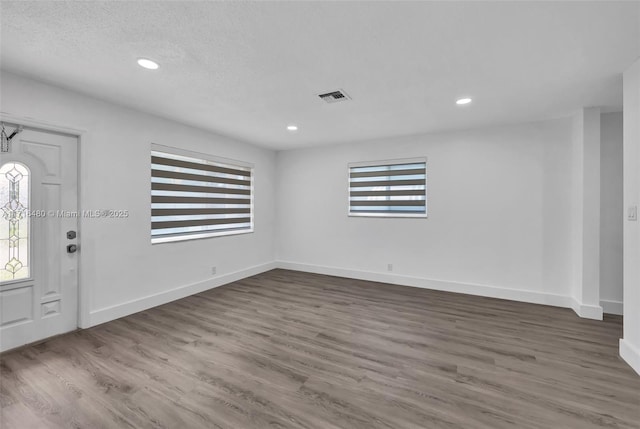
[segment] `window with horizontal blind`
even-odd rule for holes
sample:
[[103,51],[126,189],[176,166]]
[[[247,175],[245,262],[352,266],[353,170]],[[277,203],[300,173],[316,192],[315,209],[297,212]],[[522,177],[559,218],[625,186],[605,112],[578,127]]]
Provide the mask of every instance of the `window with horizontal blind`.
[[426,184],[426,158],[415,158],[398,160],[355,163],[349,163],[349,216],[390,217],[427,217]]
[[156,243],[194,239],[223,235],[253,232],[253,168],[251,164],[217,158],[158,145],[152,145],[151,158],[151,242]]

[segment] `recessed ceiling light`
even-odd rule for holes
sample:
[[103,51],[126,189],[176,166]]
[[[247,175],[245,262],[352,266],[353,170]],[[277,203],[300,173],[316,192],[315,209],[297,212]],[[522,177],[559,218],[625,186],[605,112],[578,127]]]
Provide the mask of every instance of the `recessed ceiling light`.
[[463,105],[471,103],[472,99],[470,98],[461,98],[456,101],[456,104],[461,105]]
[[287,126],[287,130],[293,132],[298,130],[298,126],[292,124]]
[[158,69],[159,67],[158,63],[155,62],[151,60],[144,58],[140,58],[136,61],[140,66],[147,69],[154,70]]

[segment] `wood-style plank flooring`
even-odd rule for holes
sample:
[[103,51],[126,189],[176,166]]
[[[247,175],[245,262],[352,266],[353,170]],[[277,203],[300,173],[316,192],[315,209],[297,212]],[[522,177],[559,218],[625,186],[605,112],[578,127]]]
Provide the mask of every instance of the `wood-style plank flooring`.
[[577,318],[572,310],[282,270],[275,270],[92,328],[69,334],[1,355],[0,392],[1,428],[13,428],[395,428],[640,428],[640,377],[618,357],[618,340],[621,336],[621,318],[608,316],[602,322]]

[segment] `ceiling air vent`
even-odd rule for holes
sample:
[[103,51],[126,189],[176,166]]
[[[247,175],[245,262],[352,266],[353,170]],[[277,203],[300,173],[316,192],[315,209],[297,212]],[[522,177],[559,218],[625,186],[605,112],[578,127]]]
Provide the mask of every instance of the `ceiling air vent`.
[[320,94],[319,93],[319,97],[327,103],[333,103],[350,100],[350,98],[345,92],[341,90],[336,91]]

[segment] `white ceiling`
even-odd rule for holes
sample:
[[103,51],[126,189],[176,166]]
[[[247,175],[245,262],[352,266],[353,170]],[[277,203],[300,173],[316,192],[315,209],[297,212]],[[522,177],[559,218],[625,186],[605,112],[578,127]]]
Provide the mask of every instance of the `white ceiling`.
[[[1,2],[1,68],[203,128],[278,149],[542,119],[563,116],[582,106],[603,106],[610,110],[622,108],[622,71],[640,55],[640,2],[301,2]],[[316,94],[343,88],[354,100],[336,104],[324,104]],[[161,68],[153,73],[137,66],[136,57],[148,57],[160,62]],[[455,106],[455,98],[468,95],[475,99],[471,106]],[[293,135],[285,129],[287,124],[296,123],[301,129]]]

